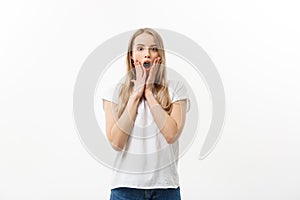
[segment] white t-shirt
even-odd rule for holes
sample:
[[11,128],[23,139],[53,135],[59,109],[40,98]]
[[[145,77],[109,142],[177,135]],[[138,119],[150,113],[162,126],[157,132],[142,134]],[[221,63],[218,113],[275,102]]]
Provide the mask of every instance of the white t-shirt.
[[[134,126],[123,151],[118,152],[114,162],[114,168],[110,188],[126,187],[146,189],[163,188],[177,188],[179,185],[179,180],[177,168],[178,163],[179,143],[178,139],[172,144],[168,144],[162,133],[159,130],[152,116],[150,109],[146,100],[143,98],[138,106],[137,114]],[[180,100],[187,99],[187,112],[189,111],[190,105],[187,89],[182,81],[172,80],[168,80],[168,86],[169,92],[172,103]],[[118,104],[118,95],[121,84],[120,83],[105,90],[101,98]]]

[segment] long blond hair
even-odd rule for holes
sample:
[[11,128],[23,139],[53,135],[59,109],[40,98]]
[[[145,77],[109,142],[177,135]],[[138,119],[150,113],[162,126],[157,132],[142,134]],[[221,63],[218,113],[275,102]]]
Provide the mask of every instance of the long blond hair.
[[159,103],[162,107],[169,115],[172,109],[172,105],[168,89],[166,74],[166,64],[164,47],[162,39],[158,33],[154,30],[150,28],[143,28],[137,30],[132,36],[129,42],[128,47],[126,62],[127,69],[125,82],[121,86],[119,94],[118,115],[120,117],[124,111],[125,108],[128,102],[129,98],[133,91],[134,84],[131,80],[136,80],[136,72],[131,59],[133,49],[133,45],[135,38],[139,35],[143,33],[147,33],[153,36],[156,45],[158,49],[158,53],[161,59],[161,63],[159,67],[155,78],[154,85],[154,95]]

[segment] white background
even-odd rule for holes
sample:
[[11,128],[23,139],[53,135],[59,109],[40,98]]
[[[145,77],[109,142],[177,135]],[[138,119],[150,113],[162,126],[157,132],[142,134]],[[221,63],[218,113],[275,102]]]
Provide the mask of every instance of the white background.
[[82,145],[75,129],[72,107],[74,86],[77,75],[84,60],[96,47],[109,38],[122,32],[143,27],[162,28],[171,30],[184,34],[202,46],[216,65],[224,84],[227,103],[226,123],[221,138],[213,152],[205,160],[197,160],[204,136],[199,136],[189,150],[180,161],[179,169],[182,199],[229,200],[266,200],[299,199],[300,170],[300,130],[299,126],[300,112],[299,48],[300,44],[299,7],[297,1],[256,0],[248,1],[155,1],[35,1],[1,1],[0,6],[0,118],[0,199],[4,200],[25,199],[23,200],[109,199],[110,170],[91,157]]

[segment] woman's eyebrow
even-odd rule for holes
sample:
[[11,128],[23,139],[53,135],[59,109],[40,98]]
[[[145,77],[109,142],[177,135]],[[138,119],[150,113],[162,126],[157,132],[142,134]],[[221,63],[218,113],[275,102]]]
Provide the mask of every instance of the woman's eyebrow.
[[[138,44],[135,46],[146,46],[143,44]],[[150,47],[154,46],[158,46],[156,44],[152,44],[151,46],[150,44]]]

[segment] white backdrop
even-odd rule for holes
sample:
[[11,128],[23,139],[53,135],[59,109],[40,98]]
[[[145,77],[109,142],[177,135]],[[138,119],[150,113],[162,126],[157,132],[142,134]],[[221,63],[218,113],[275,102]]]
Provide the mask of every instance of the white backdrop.
[[205,160],[197,160],[205,135],[200,134],[186,154],[179,161],[179,168],[182,199],[229,200],[265,200],[300,199],[299,187],[300,183],[300,129],[299,125],[300,113],[299,47],[300,45],[299,6],[297,1],[271,1],[264,0],[240,1],[236,0],[222,1],[129,1],[0,1],[0,89],[0,200],[25,199],[23,200],[108,199],[110,194],[109,185],[111,171],[92,158],[82,145],[75,129],[72,110],[73,92],[76,77],[84,60],[96,47],[109,38],[125,31],[146,27],[169,29],[184,34],[202,46],[216,65],[224,84],[227,104],[225,124],[221,138],[213,152]]

